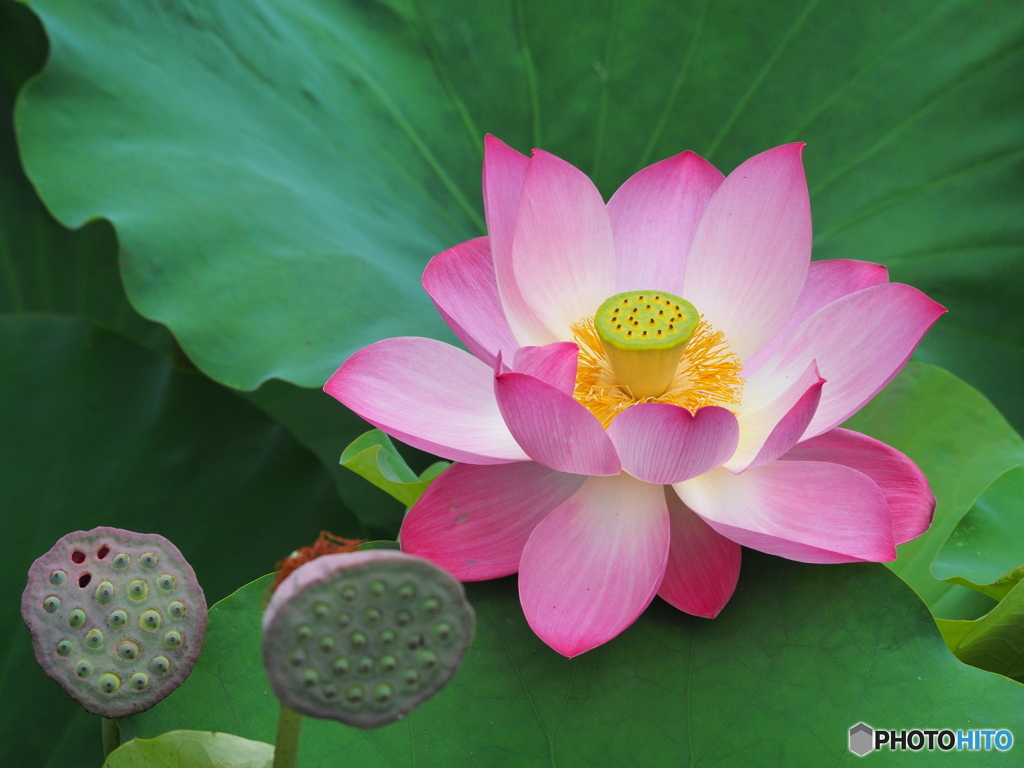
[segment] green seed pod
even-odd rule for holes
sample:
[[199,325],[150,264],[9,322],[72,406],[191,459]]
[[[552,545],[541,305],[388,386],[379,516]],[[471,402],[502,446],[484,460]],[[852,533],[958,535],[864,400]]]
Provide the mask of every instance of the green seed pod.
[[187,677],[201,649],[206,623],[206,602],[193,571],[176,547],[164,538],[105,527],[66,535],[32,565],[22,600],[22,614],[31,632],[36,659],[46,673],[89,712],[108,718],[118,718],[144,711],[173,691]]
[[95,600],[99,603],[105,605],[111,602],[114,597],[114,585],[109,581],[104,580],[98,584],[95,590],[94,595]]
[[121,682],[120,678],[115,673],[107,672],[100,676],[98,683],[99,689],[105,693],[110,694],[117,692],[120,688]]
[[134,690],[139,691],[144,690],[149,684],[149,676],[142,672],[136,672],[129,678],[129,684]]
[[[280,584],[264,615],[263,657],[271,683],[282,704],[309,716],[332,719],[362,728],[374,728],[396,721],[437,692],[453,677],[472,637],[473,615],[461,584],[444,571],[425,560],[393,550],[370,550],[321,557],[299,567]],[[321,627],[340,629],[332,634],[304,630],[326,617],[335,617]]]
[[123,640],[117,644],[116,649],[117,656],[122,659],[128,661],[132,661],[139,657],[141,653],[141,646],[133,640]]
[[86,645],[92,649],[98,649],[103,646],[105,639],[101,630],[94,628],[87,632],[84,639]]
[[136,601],[142,601],[149,595],[149,586],[143,579],[134,579],[128,583],[128,594],[130,598]]

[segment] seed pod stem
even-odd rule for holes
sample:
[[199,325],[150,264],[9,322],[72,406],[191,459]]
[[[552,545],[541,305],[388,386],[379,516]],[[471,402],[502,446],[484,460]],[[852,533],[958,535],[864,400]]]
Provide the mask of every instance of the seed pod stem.
[[273,768],[296,768],[298,761],[298,753],[301,731],[302,715],[294,710],[282,704],[280,708],[275,744]]
[[108,756],[121,745],[121,736],[119,724],[116,719],[102,718],[102,740],[105,758]]

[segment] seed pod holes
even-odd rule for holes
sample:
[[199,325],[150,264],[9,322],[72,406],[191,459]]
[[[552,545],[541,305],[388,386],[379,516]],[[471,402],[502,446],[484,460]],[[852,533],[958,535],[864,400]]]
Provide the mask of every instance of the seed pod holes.
[[66,535],[32,565],[22,600],[22,614],[30,630],[37,662],[70,696],[90,712],[107,718],[123,717],[145,711],[178,687],[185,680],[200,652],[206,629],[206,600],[191,568],[174,545],[158,535],[145,535],[114,528],[102,527]]
[[374,728],[394,722],[439,691],[454,675],[472,637],[474,618],[461,584],[446,572],[423,559],[390,549],[326,555],[300,566],[279,585],[263,617],[263,656],[269,679],[281,703],[308,716],[332,719],[361,728]]

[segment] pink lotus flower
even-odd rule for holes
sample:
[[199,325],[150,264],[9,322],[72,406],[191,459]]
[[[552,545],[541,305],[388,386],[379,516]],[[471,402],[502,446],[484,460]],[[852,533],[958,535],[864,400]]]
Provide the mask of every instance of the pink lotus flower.
[[542,150],[528,158],[487,136],[483,189],[489,236],[463,243],[434,257],[425,271],[423,285],[468,352],[428,338],[392,338],[356,352],[333,376],[324,389],[368,421],[409,444],[457,462],[440,476],[407,515],[400,536],[403,550],[429,558],[466,582],[518,574],[521,603],[531,627],[552,649],[571,657],[610,640],[632,623],[657,594],[684,612],[713,618],[735,591],[742,545],[802,562],[892,561],[896,545],[922,534],[930,524],[935,502],[924,475],[905,455],[867,436],[837,428],[894,377],[943,308],[910,286],[890,283],[882,265],[843,260],[810,263],[812,223],[799,143],[776,147],[746,161],[727,177],[688,151],[639,171],[605,204],[593,183],[575,167]]

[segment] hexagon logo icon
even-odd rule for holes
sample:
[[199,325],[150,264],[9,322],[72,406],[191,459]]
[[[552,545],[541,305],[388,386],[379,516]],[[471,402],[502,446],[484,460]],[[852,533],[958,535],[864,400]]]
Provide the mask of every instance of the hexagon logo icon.
[[862,721],[849,729],[849,750],[855,754],[862,757],[873,750],[873,729]]

